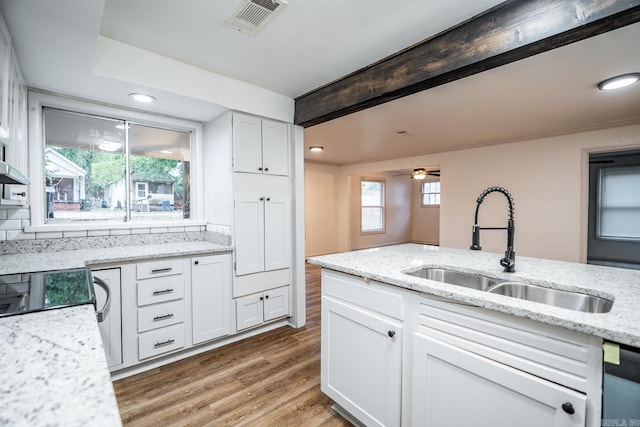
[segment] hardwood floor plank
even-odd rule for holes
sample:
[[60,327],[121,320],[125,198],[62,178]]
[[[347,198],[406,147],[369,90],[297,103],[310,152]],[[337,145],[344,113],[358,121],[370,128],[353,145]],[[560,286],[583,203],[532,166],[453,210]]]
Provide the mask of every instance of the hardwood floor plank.
[[114,382],[114,386],[124,426],[134,427],[193,426],[329,426],[327,427],[351,425],[331,409],[332,401],[320,391],[320,268],[310,265],[306,265],[307,325],[298,329],[284,327],[164,366]]

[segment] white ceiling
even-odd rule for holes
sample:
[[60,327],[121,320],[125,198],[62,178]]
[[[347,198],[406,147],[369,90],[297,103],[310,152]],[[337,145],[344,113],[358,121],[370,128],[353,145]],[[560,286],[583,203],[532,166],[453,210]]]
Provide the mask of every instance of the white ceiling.
[[[289,5],[256,36],[247,36],[221,25],[240,4],[240,0],[91,0],[0,0],[0,9],[13,36],[25,78],[31,87],[137,109],[126,94],[150,88],[92,74],[98,36],[116,40],[219,74],[260,86],[290,97],[298,96],[435,34],[501,2],[496,0],[405,0],[401,2],[325,0],[321,2],[289,0]],[[640,24],[635,25],[373,108],[306,129],[305,145],[323,145],[327,149],[319,155],[306,153],[307,160],[333,164],[344,164],[454,149],[458,147],[502,142],[640,120],[640,86],[626,93],[604,94],[593,89],[598,80],[623,72],[640,71],[637,42],[640,38]],[[224,109],[218,105],[155,88],[152,92],[162,100],[145,110],[201,121],[208,121]],[[405,129],[411,134],[398,137],[396,132]]]

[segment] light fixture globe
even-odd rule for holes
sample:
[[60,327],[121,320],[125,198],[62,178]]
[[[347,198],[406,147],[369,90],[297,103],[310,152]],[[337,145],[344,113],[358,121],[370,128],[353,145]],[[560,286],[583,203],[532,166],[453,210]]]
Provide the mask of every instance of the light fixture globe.
[[629,86],[640,81],[640,73],[629,73],[610,78],[598,83],[597,87],[601,90],[612,90],[621,88]]
[[425,179],[427,175],[427,173],[425,169],[423,168],[417,168],[413,170],[412,175],[412,179],[421,180]]

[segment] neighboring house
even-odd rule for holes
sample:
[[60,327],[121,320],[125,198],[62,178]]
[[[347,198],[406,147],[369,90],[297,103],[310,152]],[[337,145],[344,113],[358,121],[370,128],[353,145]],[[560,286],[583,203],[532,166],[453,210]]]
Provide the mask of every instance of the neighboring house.
[[[174,186],[175,182],[174,178],[169,175],[152,172],[136,172],[131,175],[132,210],[140,212],[161,211],[165,211],[172,210],[175,204],[174,195]],[[113,208],[124,207],[126,187],[123,179],[122,181],[108,185],[105,189],[105,198],[108,202],[109,206]]]
[[50,148],[45,149],[45,165],[47,181],[47,212],[50,207],[56,210],[61,209],[78,210],[81,206],[81,200],[85,198],[85,178],[87,172],[76,164]]

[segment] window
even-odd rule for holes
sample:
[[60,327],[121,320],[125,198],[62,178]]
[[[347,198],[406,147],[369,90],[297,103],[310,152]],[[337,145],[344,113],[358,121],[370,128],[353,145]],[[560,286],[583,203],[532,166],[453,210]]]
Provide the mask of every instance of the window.
[[640,151],[629,151],[625,152],[594,154],[590,155],[589,176],[589,201],[587,257],[589,263],[601,264],[640,268],[640,194],[637,190],[640,186]]
[[190,218],[190,168],[191,132],[137,123],[127,120],[69,111],[55,108],[43,107],[44,151],[44,181],[46,185],[44,197],[45,224],[72,223],[87,223],[93,221],[119,222],[152,221],[176,221]]
[[384,231],[384,189],[385,185],[384,181],[378,180],[363,180],[361,182],[361,230],[363,233],[370,232],[379,232]]
[[440,181],[423,181],[421,186],[422,200],[421,206],[435,206],[440,205]]

